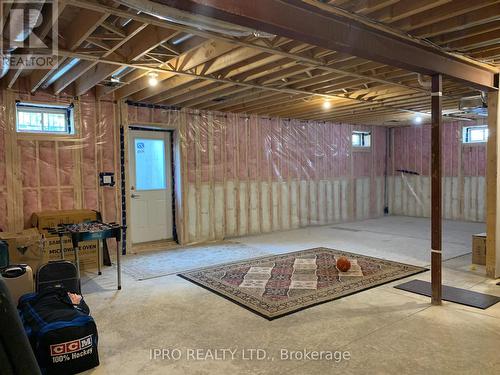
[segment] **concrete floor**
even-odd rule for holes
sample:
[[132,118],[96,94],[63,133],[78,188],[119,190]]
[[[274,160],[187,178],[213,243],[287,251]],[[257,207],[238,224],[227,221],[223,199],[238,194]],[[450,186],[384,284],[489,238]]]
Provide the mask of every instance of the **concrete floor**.
[[[138,281],[124,272],[123,291],[115,291],[115,274],[112,269],[105,269],[103,277],[88,273],[84,280],[83,293],[97,323],[100,335],[99,346],[101,365],[88,374],[328,374],[337,371],[348,374],[498,374],[500,366],[500,303],[485,311],[445,302],[441,307],[431,306],[428,298],[394,289],[395,282],[327,303],[272,321],[268,321],[210,292],[174,275]],[[332,226],[311,228],[236,239],[242,246],[235,257],[244,259],[269,253],[278,253],[320,246],[325,246],[420,265],[429,264],[428,220],[404,217],[388,217],[379,219]],[[485,279],[482,267],[470,271],[470,234],[484,231],[484,224],[446,222],[444,237],[444,280],[446,284],[500,296],[500,287],[492,280]],[[234,260],[234,256],[202,246],[125,257],[124,263],[133,262],[135,257],[147,257],[150,262],[167,259],[173,272],[183,271],[188,264],[192,268]],[[324,359],[281,359],[282,350],[348,352],[351,358],[339,361]],[[259,354],[266,355],[264,360],[249,360],[253,349],[260,349]],[[150,359],[153,349],[163,349],[164,358]],[[430,279],[427,272],[409,278]],[[228,352],[223,360],[222,349],[233,350],[234,360]],[[217,354],[219,358],[203,360],[211,354]],[[198,357],[189,356],[199,348]],[[171,355],[180,355],[181,359],[175,360]]]

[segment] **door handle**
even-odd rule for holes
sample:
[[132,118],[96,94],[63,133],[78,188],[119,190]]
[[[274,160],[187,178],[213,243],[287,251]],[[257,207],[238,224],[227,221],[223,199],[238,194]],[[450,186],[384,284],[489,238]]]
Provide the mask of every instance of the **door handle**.
[[140,195],[132,193],[131,196],[131,198],[139,198],[140,196]]

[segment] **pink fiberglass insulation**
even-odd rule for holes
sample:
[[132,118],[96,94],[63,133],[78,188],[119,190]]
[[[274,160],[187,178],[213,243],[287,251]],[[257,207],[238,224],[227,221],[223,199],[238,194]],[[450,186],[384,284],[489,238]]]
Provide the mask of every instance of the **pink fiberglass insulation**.
[[[31,227],[31,216],[32,212],[38,211],[38,207],[44,204],[39,195],[37,190],[27,189],[23,191],[23,205],[24,223],[25,227]],[[42,196],[47,193],[45,191],[41,191]],[[57,207],[54,208],[57,209]]]
[[[385,169],[386,129],[368,126],[357,126],[324,122],[305,122],[293,120],[274,119],[252,116],[210,114],[202,113],[186,113],[185,145],[188,181],[194,183],[200,178],[200,183],[233,179],[254,181],[271,179],[277,181],[292,179],[315,180],[330,179],[340,177],[366,177],[383,175]],[[352,130],[372,131],[373,145],[369,150],[351,151],[351,134]]]
[[224,170],[223,166],[224,150],[224,134],[226,123],[226,118],[224,117],[221,121],[214,126],[213,131],[213,156],[214,182],[218,183],[222,183],[224,180]]
[[[352,154],[353,160],[353,164],[356,168],[353,168],[353,177],[363,177],[370,176],[372,167],[373,156],[373,152],[367,152],[363,149],[359,149],[353,148]],[[372,129],[366,126],[359,126],[354,130],[361,131],[371,131]],[[373,141],[374,134],[373,130],[371,135]],[[377,148],[382,145],[377,144]]]
[[73,179],[75,164],[73,152],[74,144],[71,142],[60,142],[58,150],[59,156],[59,172],[60,182],[61,186],[70,186],[74,183]]
[[76,209],[75,208],[74,193],[74,189],[63,189],[65,190],[61,190],[60,194],[61,198],[61,209],[66,210]]
[[[59,203],[58,192],[56,188],[46,188],[48,189],[43,189],[41,192],[41,209],[42,211],[51,210],[58,210],[59,208]],[[26,214],[25,212],[25,220],[27,220]],[[30,207],[31,210],[34,207]]]
[[[237,174],[236,169],[236,142],[237,144],[236,135],[236,128],[231,126],[226,126],[225,131],[225,148],[226,152],[224,156],[225,157],[226,171],[225,169],[226,178],[229,180],[235,179]],[[230,122],[234,116],[232,114],[228,114],[228,117],[226,123]],[[189,155],[189,148],[187,153]]]
[[186,139],[181,141],[186,144],[186,150],[189,150],[185,154],[186,159],[188,181],[191,183],[195,183],[196,179],[196,168],[197,170],[196,161],[196,153],[194,152],[195,148],[195,141],[196,137],[194,127],[187,127],[186,132]]
[[204,183],[208,182],[210,178],[209,175],[210,160],[209,159],[209,146],[208,142],[209,136],[209,128],[211,128],[211,124],[200,116],[194,115],[194,119],[197,123],[196,128],[198,133],[196,139],[197,139],[199,155],[199,165],[197,165],[198,170],[200,174],[201,182]]
[[2,92],[0,89],[0,192],[6,185],[6,173],[5,150],[5,131],[6,127],[5,118],[5,108],[3,104]]
[[21,160],[20,166],[21,170],[22,180],[22,187],[38,187],[38,179],[39,173],[37,167],[36,147],[36,143],[32,141],[19,141],[18,144]]
[[[19,171],[14,171],[19,180],[13,181],[23,190],[19,196],[22,201],[15,203],[22,207],[24,225],[29,227],[32,213],[42,210],[51,210],[80,208],[97,209],[103,207],[109,220],[116,221],[117,202],[114,188],[109,188],[102,194],[103,202],[98,202],[97,176],[101,168],[108,172],[116,172],[115,147],[119,147],[114,140],[115,112],[115,103],[103,100],[99,106],[93,95],[86,95],[75,101],[76,107],[75,115],[80,114],[80,118],[76,118],[78,140],[48,140],[33,136],[24,136],[16,142],[19,158]],[[9,230],[7,223],[7,205],[5,151],[5,131],[7,124],[4,102],[0,100],[1,105],[0,110],[0,213],[0,229]],[[57,97],[42,92],[35,97],[20,92],[15,99],[31,102],[71,104],[71,100],[63,96]],[[78,196],[82,197],[81,205],[74,199]],[[80,176],[74,175],[78,169],[82,172]],[[76,161],[77,156],[81,164],[77,166]],[[4,96],[5,92],[0,90],[0,95]],[[96,114],[99,107],[99,116]]]
[[55,142],[49,141],[43,141],[39,143],[39,157],[40,171],[44,173],[40,173],[40,186],[58,186],[57,179],[58,172],[57,167],[57,163],[56,146]]
[[154,108],[146,106],[128,106],[128,121],[130,125],[147,125],[153,123],[160,124],[164,127],[171,128],[175,127],[179,120],[179,111],[160,108]]
[[[462,144],[462,127],[475,125],[468,122],[453,122],[443,124],[442,135],[443,176],[456,177],[460,170],[464,176],[485,176],[486,172],[486,143],[481,143],[470,145]],[[392,139],[394,146],[391,150],[391,156],[388,166],[388,170],[389,174],[399,174],[398,170],[404,170],[413,171],[421,175],[430,176],[430,158],[431,154],[430,143],[430,125],[421,125],[423,126],[404,127],[391,129]]]
[[486,147],[471,146],[469,147],[464,147],[462,153],[462,158],[463,172],[464,176],[485,176],[486,172]]
[[103,192],[103,213],[102,211],[103,216],[103,220],[107,222],[115,222],[119,219],[116,215],[117,208],[115,198],[115,193],[114,189],[106,188]]
[[373,143],[378,146],[375,148],[374,165],[374,172],[376,176],[384,175],[385,171],[386,163],[386,158],[387,136],[387,129],[379,127],[375,127],[373,134]]
[[97,190],[91,189],[87,189],[85,190],[84,191],[84,196],[85,208],[88,209],[97,210],[99,209],[98,204],[98,195]]
[[151,122],[164,124],[168,127],[175,127],[176,122],[178,121],[179,113],[178,111],[173,111],[165,109],[161,109],[157,110],[151,110]]
[[237,161],[237,175],[240,180],[248,180],[248,160],[247,162],[248,154],[248,132],[247,128],[248,124],[248,118],[241,116],[237,116],[236,121],[236,134],[238,146],[238,154],[236,155]]
[[152,118],[153,118],[152,113],[153,112],[150,108],[144,107],[137,107],[137,120],[139,124],[151,122]]
[[1,215],[0,216],[0,231],[7,231],[7,194],[3,192],[0,192],[0,212],[5,213]]
[[96,125],[96,112],[95,103],[89,103],[83,102],[80,109],[81,123],[81,130],[84,138],[81,143],[82,147],[82,165],[81,165],[83,184],[84,189],[96,189],[97,184],[96,167],[97,169],[96,161],[96,144],[97,140],[96,133],[97,132]]
[[257,121],[255,117],[248,118],[248,131],[249,137],[247,146],[249,150],[248,155],[248,165],[249,171],[248,175],[250,180],[258,180],[259,176],[259,168],[258,164],[259,154],[259,148],[260,140],[259,127]]
[[[98,120],[100,132],[97,137],[98,141],[98,152],[101,158],[100,163],[102,166],[102,170],[99,170],[95,173],[102,172],[111,172],[115,173],[115,177],[118,178],[116,166],[115,155],[117,145],[115,143],[115,130],[118,131],[115,127],[115,107],[113,103],[109,102],[101,102]],[[117,205],[115,192],[115,188],[105,187],[101,187],[102,191],[102,196],[103,201],[101,205],[102,209],[103,220],[109,222],[115,222],[118,220],[117,215]]]
[[127,115],[128,123],[131,124],[135,124],[137,120],[137,107],[133,106],[127,106]]
[[104,102],[100,104],[100,115],[98,119],[100,132],[97,138],[98,148],[102,156],[102,165],[104,171],[113,172],[115,171],[115,162],[114,158],[115,152],[114,128],[115,124],[114,119],[114,104],[109,102]]

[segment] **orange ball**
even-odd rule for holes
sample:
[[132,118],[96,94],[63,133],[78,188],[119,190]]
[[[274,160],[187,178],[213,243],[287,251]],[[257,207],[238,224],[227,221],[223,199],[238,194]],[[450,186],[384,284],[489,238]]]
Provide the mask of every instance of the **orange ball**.
[[338,258],[336,264],[337,269],[342,272],[346,272],[350,269],[351,265],[351,263],[346,256],[342,256]]

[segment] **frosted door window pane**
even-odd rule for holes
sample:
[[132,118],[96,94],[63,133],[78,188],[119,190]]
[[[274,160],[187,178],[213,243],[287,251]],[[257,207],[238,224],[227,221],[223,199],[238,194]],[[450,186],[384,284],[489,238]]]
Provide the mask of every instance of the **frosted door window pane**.
[[135,139],[135,160],[136,182],[136,190],[158,190],[166,188],[165,157],[165,144],[164,140],[154,139]]

